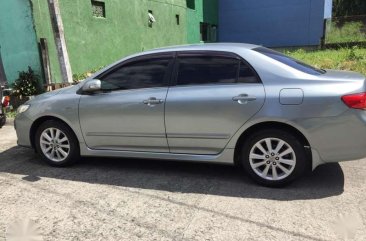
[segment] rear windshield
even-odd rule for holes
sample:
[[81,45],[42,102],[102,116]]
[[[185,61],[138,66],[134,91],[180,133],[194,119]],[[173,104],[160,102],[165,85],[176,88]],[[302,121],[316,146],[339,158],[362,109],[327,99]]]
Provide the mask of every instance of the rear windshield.
[[257,47],[259,48],[254,48],[253,50],[265,55],[280,62],[300,71],[307,73],[307,74],[318,75],[324,74],[327,71],[320,69],[316,68],[307,64],[278,52],[267,48],[261,47]]

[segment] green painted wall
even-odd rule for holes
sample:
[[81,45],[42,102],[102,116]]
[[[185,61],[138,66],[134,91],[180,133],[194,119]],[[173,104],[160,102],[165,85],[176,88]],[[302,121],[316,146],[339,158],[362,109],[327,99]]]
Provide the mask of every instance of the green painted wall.
[[41,76],[41,65],[36,36],[34,29],[30,2],[27,0],[0,0],[0,43],[1,49],[0,49],[6,76],[9,84],[13,83],[18,77],[19,71],[26,71],[29,65],[38,74]]
[[200,32],[200,23],[203,22],[215,25],[218,25],[218,0],[195,0],[195,9],[187,9],[187,39],[188,43],[199,43],[201,39]]
[[[161,46],[173,45],[186,43],[186,30],[185,26],[186,18],[186,9],[185,0],[161,0],[157,1],[149,0],[105,0],[106,18],[98,18],[92,16],[91,0],[60,0],[61,13],[63,21],[67,46],[73,73],[82,73],[97,67],[109,64],[129,54]],[[148,25],[148,10],[152,10],[156,20],[150,29]],[[180,15],[180,26],[176,22],[176,14]]]
[[[59,0],[67,47],[70,59],[73,74],[80,74],[111,63],[130,54],[158,47],[191,43],[196,43],[200,41],[199,23],[205,21],[217,25],[217,0],[196,0],[196,10],[188,10],[186,0],[99,0],[105,3],[106,18],[97,18],[92,15],[92,9],[91,0]],[[49,51],[53,81],[61,82],[61,76],[48,8],[47,0],[32,0],[34,8],[33,13],[38,38],[48,38]],[[148,22],[148,10],[152,10],[156,21],[150,28]],[[176,21],[176,15],[179,15],[180,25]]]
[[62,82],[62,77],[58,59],[57,55],[57,51],[54,38],[50,17],[49,10],[47,2],[49,0],[32,0],[34,23],[35,27],[37,36],[37,42],[41,38],[46,38],[47,40],[49,54],[51,69],[52,81],[58,83]]

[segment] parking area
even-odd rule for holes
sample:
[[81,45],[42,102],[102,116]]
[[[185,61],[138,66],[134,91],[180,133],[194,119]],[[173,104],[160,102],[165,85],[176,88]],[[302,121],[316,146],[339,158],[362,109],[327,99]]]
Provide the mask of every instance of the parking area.
[[67,168],[52,168],[43,163],[32,150],[16,146],[16,135],[10,120],[0,131],[0,240],[5,240],[9,229],[14,223],[24,220],[32,220],[43,240],[346,240],[366,240],[366,159],[321,166],[314,172],[288,187],[280,189],[271,189],[256,185],[238,169],[230,166],[144,160],[96,158],[84,158],[77,165]]

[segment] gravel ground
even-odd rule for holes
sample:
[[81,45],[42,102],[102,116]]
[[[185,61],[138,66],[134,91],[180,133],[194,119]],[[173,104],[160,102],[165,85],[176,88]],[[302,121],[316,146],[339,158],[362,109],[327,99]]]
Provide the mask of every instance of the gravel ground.
[[29,235],[44,237],[42,240],[216,240],[366,240],[366,159],[321,166],[312,173],[288,187],[281,189],[264,188],[255,184],[236,168],[229,166],[143,160],[97,158],[87,158],[71,168],[53,168],[42,163],[32,150],[16,146],[16,138],[13,126],[9,123],[0,130],[0,240],[13,237],[12,230],[17,230],[21,227],[28,227]]

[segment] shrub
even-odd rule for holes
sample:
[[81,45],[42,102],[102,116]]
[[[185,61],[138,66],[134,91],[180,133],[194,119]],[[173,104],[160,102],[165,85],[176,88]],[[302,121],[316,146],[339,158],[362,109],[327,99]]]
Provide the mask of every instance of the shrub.
[[40,93],[39,84],[39,77],[33,70],[29,65],[28,67],[28,71],[23,71],[19,72],[19,76],[17,80],[16,79],[13,85],[13,87],[14,95],[23,96],[23,97],[36,95]]

